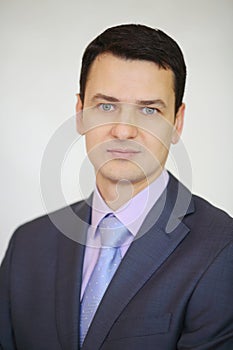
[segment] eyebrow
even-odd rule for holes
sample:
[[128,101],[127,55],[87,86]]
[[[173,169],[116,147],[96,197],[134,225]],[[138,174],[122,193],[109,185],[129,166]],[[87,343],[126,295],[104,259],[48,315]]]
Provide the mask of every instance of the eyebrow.
[[120,100],[114,97],[106,95],[101,93],[98,93],[92,97],[92,101],[98,100],[99,99],[103,99],[110,102],[120,102]]
[[[151,100],[136,100],[135,104],[140,105],[148,106],[153,104],[158,105],[162,108],[166,108],[167,106],[163,100],[161,99],[155,99]],[[97,93],[97,94],[93,96],[91,100],[94,102],[96,100],[100,99],[105,100],[109,102],[121,102],[120,100],[112,96],[109,96],[101,93]]]

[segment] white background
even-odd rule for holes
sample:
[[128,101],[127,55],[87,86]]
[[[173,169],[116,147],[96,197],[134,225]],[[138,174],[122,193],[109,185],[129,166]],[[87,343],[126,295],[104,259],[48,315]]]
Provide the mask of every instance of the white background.
[[[24,0],[0,0],[0,89],[1,117],[0,152],[1,160],[0,183],[1,190],[0,203],[0,260],[1,260],[12,232],[19,225],[44,213],[40,190],[40,165],[47,144],[57,128],[74,114],[75,94],[78,90],[79,71],[82,52],[88,43],[108,26],[124,23],[142,23],[162,29],[177,40],[183,50],[188,68],[188,76],[185,99],[187,105],[185,127],[183,139],[191,161],[193,178],[192,183],[192,190],[233,215],[232,189],[233,164],[232,160],[233,142],[232,88],[233,74],[233,0],[162,0],[122,0],[114,1],[42,0],[38,1]],[[80,145],[65,162],[62,180],[65,194],[68,202],[73,202],[81,198],[77,183],[79,170],[85,155]],[[55,203],[58,208],[62,203]]]

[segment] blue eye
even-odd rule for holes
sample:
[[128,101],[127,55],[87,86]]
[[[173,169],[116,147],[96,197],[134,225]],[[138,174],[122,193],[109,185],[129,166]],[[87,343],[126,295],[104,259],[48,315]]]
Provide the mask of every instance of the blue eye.
[[144,107],[143,106],[142,111],[145,115],[153,115],[157,113],[157,109],[152,107]]
[[108,103],[101,103],[99,106],[100,109],[105,112],[109,112],[113,110],[114,110],[114,106],[112,104]]

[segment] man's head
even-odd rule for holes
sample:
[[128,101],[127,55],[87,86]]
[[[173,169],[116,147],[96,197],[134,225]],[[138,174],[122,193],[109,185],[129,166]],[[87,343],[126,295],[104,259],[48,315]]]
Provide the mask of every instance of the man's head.
[[153,62],[161,68],[169,69],[173,72],[174,80],[175,104],[175,114],[182,103],[186,77],[186,68],[182,52],[176,42],[166,34],[160,30],[154,29],[143,25],[127,24],[109,28],[93,40],[87,47],[83,55],[80,79],[80,96],[83,103],[84,103],[86,83],[87,82],[90,69],[97,56],[98,56],[104,53],[110,53],[117,57],[129,60],[144,60]]
[[84,53],[80,84],[80,92],[76,106],[77,116],[77,131],[85,136],[88,156],[95,169],[97,185],[104,198],[109,194],[111,186],[120,182],[133,184],[134,195],[158,177],[165,165],[171,143],[176,144],[182,131],[185,107],[182,102],[186,71],[182,54],[176,43],[164,33],[144,26],[125,25],[109,29],[102,34],[89,45]]

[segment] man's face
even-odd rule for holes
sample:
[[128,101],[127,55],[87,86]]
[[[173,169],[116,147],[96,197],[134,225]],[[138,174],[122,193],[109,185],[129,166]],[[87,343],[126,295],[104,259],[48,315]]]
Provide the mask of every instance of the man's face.
[[124,180],[131,182],[136,192],[141,190],[159,176],[165,164],[171,142],[176,143],[182,130],[184,110],[184,105],[182,105],[176,115],[174,114],[175,104],[174,81],[172,70],[159,68],[155,63],[142,60],[127,60],[119,58],[109,53],[98,55],[92,65],[87,79],[84,104],[78,97],[77,110],[77,127],[79,132],[85,134],[87,153],[96,171],[97,184],[100,188],[109,182],[114,183]]

